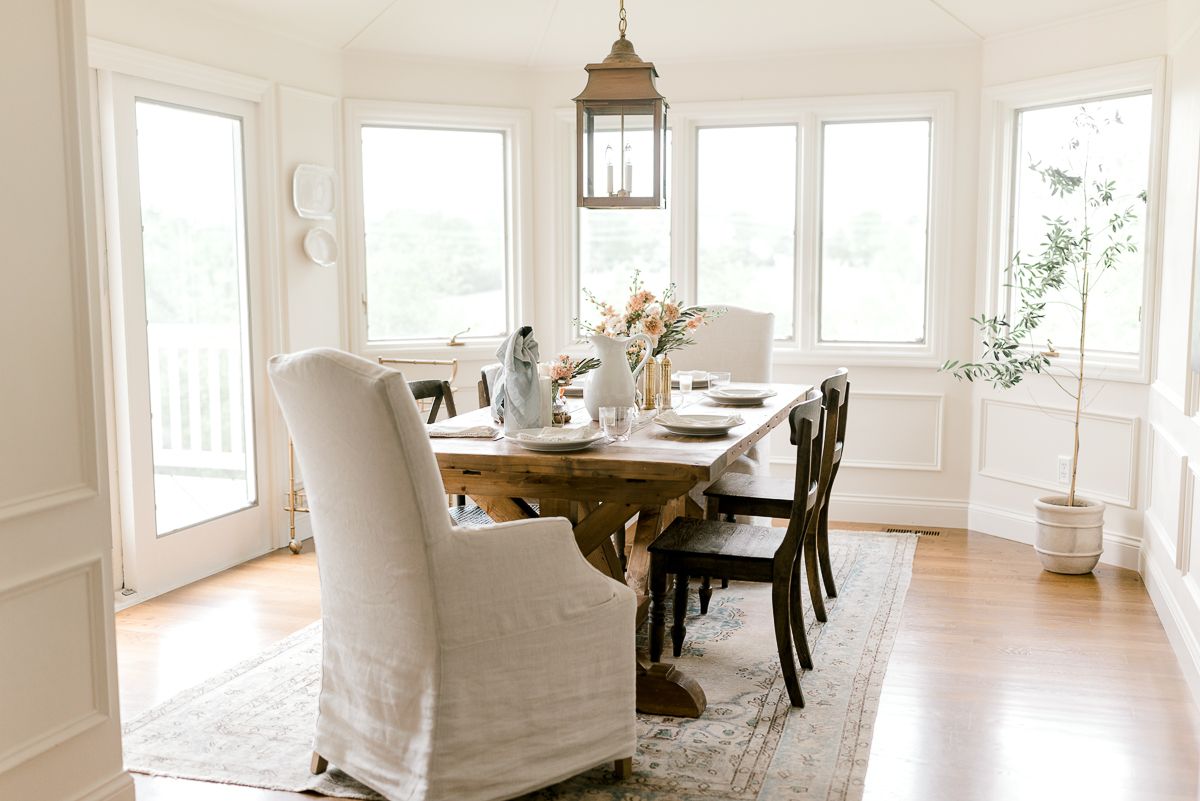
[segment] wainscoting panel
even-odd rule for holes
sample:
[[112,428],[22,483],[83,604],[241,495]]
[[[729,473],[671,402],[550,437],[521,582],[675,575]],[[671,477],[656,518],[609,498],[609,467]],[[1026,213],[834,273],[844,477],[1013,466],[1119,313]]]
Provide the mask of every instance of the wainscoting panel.
[[[988,477],[1064,493],[1068,486],[1057,479],[1059,458],[1072,456],[1072,410],[986,398],[981,401],[980,425],[979,473]],[[1135,508],[1137,504],[1139,421],[1136,417],[1084,413],[1082,427],[1082,443],[1078,491],[1083,495],[1127,508]]]
[[1150,437],[1148,502],[1147,517],[1155,523],[1154,530],[1161,538],[1161,547],[1167,552],[1172,554],[1176,569],[1182,570],[1188,545],[1185,541],[1186,529],[1190,528],[1191,508],[1185,502],[1190,500],[1188,460],[1186,455],[1178,445],[1156,425],[1152,424]]
[[104,623],[101,561],[97,559],[0,590],[0,672],[6,688],[0,699],[0,774],[107,719],[109,707],[106,680],[106,651],[101,635]]
[[855,433],[848,439],[842,467],[899,470],[940,471],[942,467],[943,415],[944,395],[933,393],[881,392],[857,391],[852,390],[851,407],[851,424]]

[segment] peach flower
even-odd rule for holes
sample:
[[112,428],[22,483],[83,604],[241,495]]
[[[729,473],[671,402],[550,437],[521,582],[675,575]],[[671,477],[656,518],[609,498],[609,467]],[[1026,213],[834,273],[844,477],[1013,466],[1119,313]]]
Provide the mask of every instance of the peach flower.
[[690,319],[687,323],[686,326],[688,330],[695,330],[705,324],[705,320],[703,314],[698,314]]
[[651,336],[660,336],[665,330],[665,325],[661,317],[655,316],[647,316],[642,319],[642,326],[645,333]]
[[664,321],[668,324],[674,323],[680,316],[680,310],[677,304],[667,302],[662,305],[662,309]]

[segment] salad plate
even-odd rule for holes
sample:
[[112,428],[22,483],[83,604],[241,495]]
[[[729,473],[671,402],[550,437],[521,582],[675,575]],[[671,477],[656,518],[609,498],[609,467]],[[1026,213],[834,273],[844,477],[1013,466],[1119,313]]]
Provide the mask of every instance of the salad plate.
[[551,427],[524,429],[505,435],[505,438],[528,450],[542,452],[566,452],[582,450],[607,438],[603,433],[588,426],[567,428]]

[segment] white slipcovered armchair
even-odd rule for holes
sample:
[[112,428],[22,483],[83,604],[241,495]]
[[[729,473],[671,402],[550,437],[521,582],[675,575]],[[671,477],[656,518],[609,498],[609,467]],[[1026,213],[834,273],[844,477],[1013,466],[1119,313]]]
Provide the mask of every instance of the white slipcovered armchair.
[[314,744],[314,772],[322,771],[327,761],[391,799],[503,799],[547,785],[608,761],[617,761],[620,774],[635,750],[634,595],[629,588],[600,574],[579,554],[569,522],[560,518],[511,523],[476,529],[451,527],[439,471],[415,402],[401,373],[336,350],[320,349],[272,358],[269,376],[295,443],[307,485],[319,565],[324,636],[322,682]]

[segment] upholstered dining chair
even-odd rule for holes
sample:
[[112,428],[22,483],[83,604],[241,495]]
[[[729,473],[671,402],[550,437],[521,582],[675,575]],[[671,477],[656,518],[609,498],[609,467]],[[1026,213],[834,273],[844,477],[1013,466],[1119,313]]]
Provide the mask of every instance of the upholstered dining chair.
[[649,654],[652,663],[660,660],[664,642],[665,615],[663,611],[668,573],[675,575],[672,635],[674,656],[680,657],[686,632],[685,621],[690,576],[717,575],[736,580],[771,583],[773,623],[781,669],[792,706],[802,707],[804,703],[793,653],[794,646],[804,667],[812,668],[799,592],[797,566],[803,540],[817,511],[820,496],[816,478],[821,444],[823,411],[820,393],[814,391],[790,412],[791,440],[797,450],[797,467],[793,487],[794,498],[786,530],[711,519],[678,518],[649,546],[650,558],[649,588],[651,596]]
[[772,381],[772,354],[774,338],[775,314],[730,305],[712,304],[719,313],[710,316],[706,324],[691,334],[695,344],[671,354],[673,370],[702,370],[731,372],[732,380],[740,382],[765,383]]
[[401,373],[330,348],[272,357],[268,371],[307,481],[320,579],[323,628],[322,679],[314,741],[313,772],[322,772],[330,763],[389,798],[468,801],[509,798],[555,782],[605,762],[617,762],[619,777],[627,774],[635,747],[635,599],[631,589],[596,572],[578,551],[569,521],[553,518],[502,524],[476,530],[453,528],[446,513],[439,469],[411,391]]
[[[822,451],[817,476],[820,497],[818,513],[810,521],[803,544],[803,552],[814,616],[822,623],[828,619],[821,591],[823,582],[825,594],[832,598],[837,595],[829,552],[828,518],[832,486],[840,465],[846,435],[849,391],[848,370],[840,368],[822,382],[820,391],[825,411]],[[749,476],[726,473],[705,490],[709,516],[730,519],[735,515],[761,515],[778,518],[788,517],[793,503],[789,479],[764,476]],[[711,590],[706,578],[700,590],[701,612],[706,613]]]

